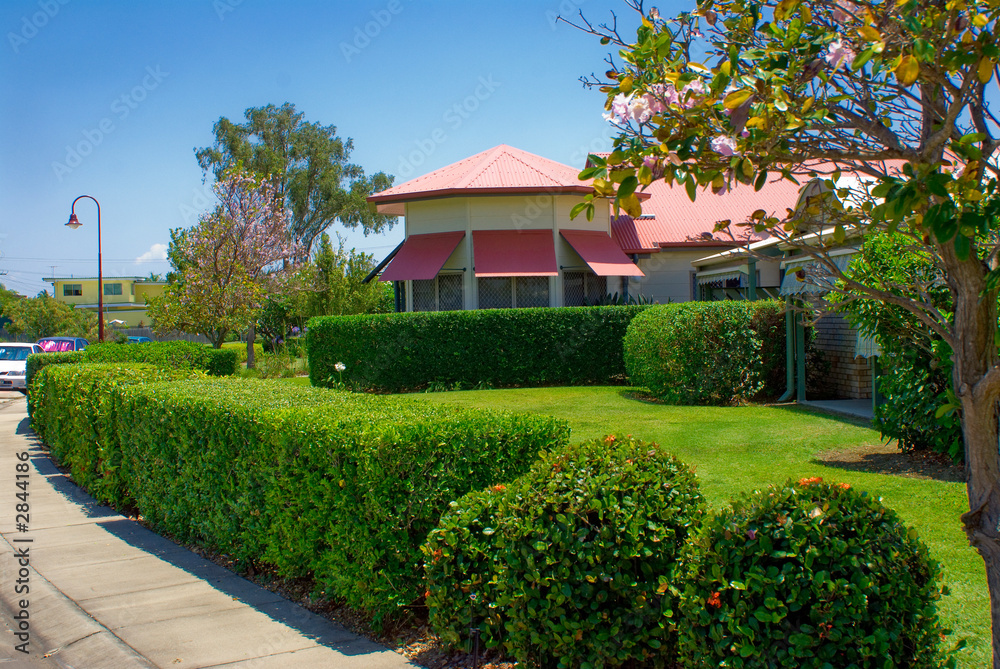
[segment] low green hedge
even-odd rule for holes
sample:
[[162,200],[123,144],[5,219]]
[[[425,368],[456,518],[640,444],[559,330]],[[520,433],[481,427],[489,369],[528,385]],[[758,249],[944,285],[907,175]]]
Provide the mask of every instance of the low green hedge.
[[205,345],[186,341],[169,341],[138,344],[99,343],[90,345],[84,350],[86,362],[105,363],[149,363],[163,368],[194,369],[203,370],[214,376],[226,376],[235,374],[238,366],[239,356],[237,350],[227,349],[215,349]]
[[630,383],[647,388],[652,395],[669,403],[680,404],[730,404],[760,396],[776,396],[780,394],[785,362],[784,304],[779,301],[721,301],[717,302],[694,302],[656,306],[639,315],[631,322],[624,340],[624,357]]
[[[46,365],[36,373],[30,396],[35,407],[32,413],[32,426],[57,460],[69,469],[75,482],[86,489],[99,500],[126,507],[131,506],[128,492],[128,478],[122,470],[123,448],[127,449],[130,441],[128,432],[121,434],[117,420],[123,407],[119,390],[129,385],[159,381],[175,380],[204,374],[190,370],[171,370],[147,364],[77,364]],[[44,358],[65,354],[42,354]]]
[[[450,502],[471,491],[515,478],[527,470],[538,452],[567,442],[569,429],[565,422],[539,416],[433,406],[403,398],[379,397],[250,380],[222,379],[145,383],[144,373],[157,378],[152,369],[86,366],[49,366],[38,376],[42,386],[36,423],[55,455],[87,474],[83,477],[98,499],[138,510],[148,522],[182,540],[206,545],[229,554],[242,564],[256,560],[272,564],[282,576],[311,576],[324,594],[370,612],[378,620],[422,599],[424,591],[420,547]],[[78,403],[79,394],[86,393],[93,399]],[[95,369],[90,379],[80,370]]]
[[[607,306],[603,307],[488,310],[318,317],[310,320],[307,339],[311,383],[317,386],[334,386],[342,382],[353,389],[395,392],[435,386],[490,386],[495,387],[608,383],[624,379],[625,368],[622,356],[622,340],[629,322],[647,306]],[[347,367],[341,375],[334,369],[338,361]]]
[[33,410],[31,398],[32,381],[39,370],[48,365],[57,364],[68,364],[72,363],[83,362],[85,358],[85,351],[73,351],[69,352],[63,352],[32,354],[28,356],[26,363],[26,380],[25,384],[28,391],[27,413],[30,419],[33,414]]

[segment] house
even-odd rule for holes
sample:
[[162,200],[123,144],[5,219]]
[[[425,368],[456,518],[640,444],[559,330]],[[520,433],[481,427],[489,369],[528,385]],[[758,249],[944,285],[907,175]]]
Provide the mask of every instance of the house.
[[[146,299],[162,295],[166,285],[166,281],[152,281],[145,277],[103,277],[103,305],[105,322],[117,319],[123,321],[126,327],[139,327],[150,324],[150,320],[146,312]],[[94,277],[55,277],[42,279],[53,285],[54,299],[79,309],[86,309],[96,312],[98,308],[98,279]]]
[[423,311],[498,308],[580,306],[601,299],[610,292],[628,292],[629,281],[644,274],[611,237],[610,211],[599,207],[592,221],[581,215],[571,220],[570,210],[592,191],[590,184],[577,179],[579,170],[503,144],[369,197],[368,201],[379,213],[405,216],[405,240],[367,277],[396,282],[398,311]]
[[368,201],[379,213],[405,216],[405,240],[367,278],[396,282],[398,311],[414,311],[513,307],[578,306],[595,302],[612,293],[644,297],[659,303],[688,301],[700,297],[690,262],[714,252],[739,246],[740,242],[713,233],[716,222],[726,218],[742,220],[759,207],[782,212],[797,201],[798,186],[777,180],[758,191],[745,187],[720,196],[703,190],[692,203],[685,190],[657,180],[641,193],[644,215],[635,219],[626,215],[612,216],[611,208],[598,207],[591,222],[582,214],[571,220],[569,211],[592,191],[590,183],[578,179],[579,170],[503,144],[368,197]]

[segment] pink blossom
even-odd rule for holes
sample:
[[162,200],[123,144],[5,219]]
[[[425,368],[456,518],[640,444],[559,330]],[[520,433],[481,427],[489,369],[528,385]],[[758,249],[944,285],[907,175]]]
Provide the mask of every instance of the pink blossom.
[[849,45],[845,44],[839,38],[828,45],[828,51],[825,60],[832,65],[834,70],[839,69],[842,64],[851,65],[856,56],[855,52],[851,49]]
[[629,116],[629,109],[632,99],[632,94],[627,95],[620,93],[615,96],[612,102],[610,113],[603,114],[605,120],[615,123],[620,124],[626,123]]
[[690,108],[700,103],[704,97],[708,93],[708,89],[704,82],[697,78],[685,85],[681,90],[679,95],[680,105],[685,108]]
[[719,135],[712,139],[710,145],[711,149],[722,156],[731,156],[737,154],[737,145],[735,139],[729,136]]
[[857,12],[858,6],[854,3],[847,0],[838,0],[837,5],[834,10],[832,16],[833,20],[839,23],[845,22],[851,19],[853,15]]

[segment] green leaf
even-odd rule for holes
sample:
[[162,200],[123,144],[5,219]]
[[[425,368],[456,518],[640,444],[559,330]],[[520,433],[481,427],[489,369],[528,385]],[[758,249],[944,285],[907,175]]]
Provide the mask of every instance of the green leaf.
[[960,261],[966,261],[970,257],[971,245],[969,237],[958,233],[955,237],[954,246],[956,255]]
[[731,110],[739,107],[742,105],[753,95],[754,91],[748,88],[736,90],[727,95],[723,102],[724,107]]

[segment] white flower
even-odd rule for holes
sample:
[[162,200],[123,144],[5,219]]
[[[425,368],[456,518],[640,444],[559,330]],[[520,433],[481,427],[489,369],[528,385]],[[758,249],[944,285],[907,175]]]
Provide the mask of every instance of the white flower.
[[337,372],[342,372],[346,370],[346,366],[341,362],[336,362],[334,367]]

